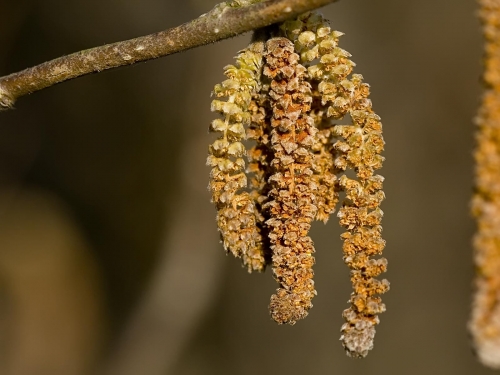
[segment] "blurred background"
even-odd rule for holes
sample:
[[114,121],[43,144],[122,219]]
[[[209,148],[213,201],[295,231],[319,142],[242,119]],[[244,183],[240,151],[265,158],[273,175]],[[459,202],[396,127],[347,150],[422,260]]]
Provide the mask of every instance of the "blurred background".
[[[365,360],[347,359],[339,341],[342,312],[350,295],[349,273],[341,258],[340,229],[335,216],[326,225],[315,223],[311,232],[317,249],[316,282],[318,293],[308,318],[292,327],[275,325],[266,308],[276,285],[270,272],[249,275],[234,258],[225,255],[219,240],[207,185],[209,170],[205,165],[208,144],[213,138],[206,129],[215,115],[210,112],[210,93],[214,85],[224,79],[222,69],[249,40],[250,34],[147,63],[80,78],[20,99],[15,110],[0,114],[0,375],[50,375],[273,374],[493,374],[476,362],[466,328],[470,307],[473,271],[471,246],[474,224],[468,212],[473,183],[473,118],[479,103],[482,42],[475,1],[461,0],[380,1],[344,0],[322,9],[334,28],[345,33],[340,46],[352,53],[357,69],[371,85],[374,109],[383,119],[386,144],[384,169],[386,200],[382,206],[391,291],[383,296],[388,311],[381,316],[374,349]],[[219,0],[66,0],[3,0],[0,28],[0,76],[73,52],[158,31],[184,23],[211,9]]]

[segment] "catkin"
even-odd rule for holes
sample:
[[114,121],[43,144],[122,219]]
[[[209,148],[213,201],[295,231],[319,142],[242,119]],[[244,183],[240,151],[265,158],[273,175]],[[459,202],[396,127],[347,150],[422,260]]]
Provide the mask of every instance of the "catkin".
[[[332,56],[323,69],[328,72],[324,78],[325,87],[332,84],[336,85],[334,98],[328,87],[324,89],[325,101],[329,103],[328,114],[334,118],[338,118],[347,112],[352,120],[352,125],[335,125],[332,132],[339,138],[333,146],[336,152],[335,165],[342,169],[349,168],[355,171],[356,179],[350,178],[345,174],[340,177],[339,184],[346,197],[337,215],[341,226],[348,230],[341,236],[344,241],[343,250],[343,259],[351,270],[351,281],[353,285],[350,301],[351,306],[343,312],[343,316],[346,322],[341,329],[342,334],[341,339],[347,354],[354,357],[365,357],[372,348],[375,334],[375,325],[379,323],[378,315],[386,309],[379,296],[389,290],[389,283],[386,279],[380,280],[375,278],[387,270],[387,260],[383,258],[372,258],[381,254],[386,242],[381,237],[381,222],[383,214],[379,207],[385,196],[382,190],[383,177],[373,172],[382,167],[383,158],[380,154],[384,148],[380,118],[373,112],[369,94],[369,86],[362,81],[362,76],[354,73],[350,79],[342,77],[352,68],[347,62],[347,53],[334,47]],[[341,68],[337,70],[338,61]]]
[[476,122],[478,126],[476,137],[477,144],[474,156],[476,164],[475,173],[475,192],[472,202],[472,212],[477,221],[478,229],[473,241],[474,249],[474,259],[476,267],[475,292],[469,329],[472,335],[477,354],[482,363],[493,368],[500,368],[500,0],[480,0],[480,17],[483,24],[483,32],[485,40],[484,65],[484,71],[483,78],[485,89]]
[[336,174],[340,171],[334,164],[332,145],[332,123],[327,118],[327,109],[322,101],[322,95],[319,90],[319,81],[310,74],[311,68],[311,62],[319,57],[321,42],[330,35],[331,31],[327,21],[319,13],[306,13],[297,19],[284,22],[281,26],[281,32],[294,43],[295,49],[301,58],[301,64],[309,68],[307,74],[313,98],[310,115],[314,121],[317,131],[312,148],[314,155],[312,169],[314,173],[312,177],[317,186],[316,199],[317,211],[316,220],[327,222],[330,216],[335,210],[339,197],[338,184]]
[[215,87],[213,93],[218,99],[212,100],[212,110],[220,113],[223,118],[214,120],[210,127],[210,131],[220,133],[219,137],[209,148],[209,155],[206,163],[212,167],[210,175],[209,189],[212,194],[212,198],[217,210],[217,224],[225,250],[240,258],[248,271],[263,271],[265,264],[262,236],[257,225],[258,215],[254,202],[247,191],[242,190],[247,188],[247,178],[245,172],[245,162],[243,158],[246,154],[246,149],[242,141],[246,139],[246,128],[251,122],[251,114],[249,110],[253,95],[260,90],[260,78],[262,63],[263,42],[256,41],[237,55],[236,65],[225,66],[225,75],[229,78]]
[[267,50],[265,57],[264,75],[272,79],[269,94],[272,111],[271,129],[271,148],[274,155],[270,165],[273,173],[269,179],[270,187],[270,201],[264,206],[270,217],[266,222],[270,231],[269,235],[272,252],[272,264],[274,277],[281,286],[271,298],[270,306],[271,316],[276,322],[293,324],[306,316],[312,305],[311,301],[316,293],[313,280],[314,248],[312,240],[308,235],[310,224],[316,215],[315,196],[315,184],[311,178],[313,154],[311,150],[316,132],[313,119],[308,115],[312,99],[310,85],[306,81],[306,69],[298,62],[299,57],[294,51],[293,43],[284,37],[271,38],[266,44]]

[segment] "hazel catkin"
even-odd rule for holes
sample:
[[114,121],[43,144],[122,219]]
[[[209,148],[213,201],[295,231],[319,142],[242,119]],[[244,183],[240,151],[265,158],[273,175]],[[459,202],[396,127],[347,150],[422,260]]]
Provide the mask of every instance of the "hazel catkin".
[[236,65],[225,66],[225,73],[228,79],[215,86],[213,93],[216,98],[212,102],[212,110],[220,113],[223,118],[214,120],[211,125],[210,130],[220,134],[219,138],[210,146],[207,163],[211,168],[209,188],[212,193],[212,198],[217,210],[217,223],[224,248],[235,256],[241,258],[248,271],[263,271],[265,264],[261,234],[257,226],[257,213],[254,202],[247,191],[247,177],[245,173],[245,162],[243,158],[246,154],[246,149],[243,142],[246,138],[246,128],[252,120],[249,108],[253,95],[259,91],[263,44],[262,42],[254,42],[237,56]]
[[281,286],[271,298],[270,308],[272,317],[276,322],[293,324],[306,316],[312,305],[311,301],[316,293],[313,280],[314,248],[312,240],[308,235],[310,224],[316,215],[315,196],[315,185],[312,179],[312,161],[314,157],[311,149],[316,133],[313,119],[308,115],[312,99],[310,85],[306,80],[306,69],[298,62],[299,57],[294,51],[293,43],[286,38],[276,37],[266,42],[264,74],[272,79],[269,93],[272,112],[271,127],[271,147],[273,154],[271,165],[272,174],[269,179],[270,187],[270,201],[264,206],[270,217],[266,222],[269,228],[270,245],[272,250],[272,264],[274,277]]

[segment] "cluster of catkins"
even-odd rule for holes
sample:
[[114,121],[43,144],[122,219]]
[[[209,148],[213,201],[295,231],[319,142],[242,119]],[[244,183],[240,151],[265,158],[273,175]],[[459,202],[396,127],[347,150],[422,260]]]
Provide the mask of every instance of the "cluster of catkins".
[[[347,230],[342,235],[344,260],[350,269],[353,288],[348,308],[343,313],[346,323],[341,327],[343,345],[348,355],[362,358],[372,349],[378,315],[386,310],[379,296],[390,288],[388,281],[375,279],[388,268],[386,259],[373,257],[380,255],[385,245],[381,235],[382,212],[379,206],[384,197],[382,189],[383,177],[374,173],[382,166],[384,144],[380,119],[373,111],[369,96],[369,85],[363,82],[361,74],[351,74],[355,64],[349,59],[350,54],[337,46],[341,32],[332,31],[327,20],[317,13],[307,13],[294,20],[255,33],[252,43],[236,57],[236,64],[224,67],[227,80],[215,86],[212,109],[223,116],[213,121],[210,130],[221,135],[209,148],[208,165],[212,168],[209,187],[217,212],[217,223],[225,250],[240,258],[248,271],[262,271],[269,263],[279,287],[270,302],[271,317],[277,322],[292,324],[305,317],[312,306],[311,300],[316,294],[313,281],[314,245],[308,234],[313,220],[326,221],[335,210],[341,191],[345,197],[337,214],[341,226]],[[347,177],[348,168],[355,172],[356,178]],[[246,140],[252,141],[253,147],[247,150],[245,146]],[[351,124],[340,123],[348,114]]]

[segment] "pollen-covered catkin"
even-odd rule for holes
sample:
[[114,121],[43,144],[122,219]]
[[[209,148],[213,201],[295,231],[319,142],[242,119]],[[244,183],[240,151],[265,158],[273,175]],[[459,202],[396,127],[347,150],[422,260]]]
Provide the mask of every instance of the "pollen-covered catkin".
[[[387,270],[387,260],[383,258],[371,258],[381,254],[386,242],[381,237],[381,222],[383,214],[379,207],[385,196],[382,190],[383,177],[373,173],[382,166],[383,158],[380,154],[383,150],[384,144],[380,119],[371,109],[371,101],[367,98],[369,94],[368,85],[364,84],[361,76],[355,74],[350,81],[351,85],[350,92],[348,104],[352,125],[336,125],[333,132],[341,139],[334,144],[338,157],[356,172],[357,179],[352,179],[344,175],[340,178],[340,189],[345,192],[346,198],[338,213],[340,225],[348,231],[342,234],[343,242],[344,261],[351,270],[351,281],[354,289],[350,299],[351,306],[343,313],[346,322],[342,327],[342,341],[348,355],[355,357],[365,357],[372,348],[375,332],[375,325],[379,323],[378,315],[386,310],[378,295],[385,293],[389,288],[389,283],[386,279],[380,280],[374,278]],[[344,83],[343,88],[350,87]]]
[[317,12],[303,14],[296,19],[284,22],[281,26],[281,32],[294,43],[295,51],[300,54],[302,64],[308,68],[308,81],[311,85],[313,99],[310,114],[318,131],[312,148],[314,155],[312,169],[314,173],[312,177],[317,186],[316,200],[317,210],[316,219],[326,223],[338,203],[338,183],[336,175],[340,170],[334,164],[332,145],[332,131],[333,125],[327,117],[327,109],[322,101],[322,96],[318,88],[319,80],[312,79],[310,72],[312,61],[319,57],[321,43],[330,37],[331,31],[327,21]]
[[476,163],[475,174],[475,192],[472,202],[472,212],[477,221],[477,232],[474,238],[474,259],[477,271],[475,282],[475,292],[469,329],[472,335],[476,351],[481,362],[490,367],[500,369],[500,363],[500,0],[480,0],[480,17],[483,24],[483,34],[485,39],[484,68],[483,80],[485,85],[485,89],[476,122],[478,126],[476,137],[477,146],[474,154]]
[[270,200],[264,205],[270,218],[266,222],[269,228],[270,245],[272,250],[272,264],[274,277],[281,286],[271,298],[270,307],[271,315],[275,322],[292,324],[305,317],[312,306],[311,300],[316,293],[313,280],[314,246],[308,232],[317,210],[315,203],[315,184],[312,178],[312,163],[314,156],[311,149],[316,133],[313,119],[308,115],[312,99],[310,85],[306,80],[306,70],[299,62],[299,57],[294,51],[293,43],[286,38],[278,37],[269,40],[266,44],[264,74],[271,79],[269,95],[272,112],[271,127],[271,147],[273,154],[271,169],[273,173],[269,179],[270,189]]
[[209,129],[220,134],[219,138],[209,147],[209,155],[206,163],[212,167],[210,178],[209,188],[212,194],[212,200],[217,210],[217,222],[224,248],[235,256],[242,258],[243,264],[250,271],[263,271],[265,264],[261,234],[257,226],[258,215],[255,205],[248,192],[244,191],[247,186],[244,157],[246,153],[245,145],[241,142],[246,138],[246,129],[251,121],[251,114],[249,108],[252,101],[252,96],[260,90],[260,76],[262,68],[262,62],[263,42],[253,42],[246,50],[241,51],[237,57],[236,65],[225,66],[225,75],[229,78],[215,87],[213,93],[218,99],[212,100],[212,110],[222,114],[222,118],[214,120]]
[[337,89],[342,99],[342,107],[338,108],[334,99],[331,107],[333,116],[344,111],[343,107],[346,99],[349,114],[352,120],[352,125],[337,125],[332,129],[339,140],[333,145],[337,155],[336,164],[344,164],[356,172],[357,179],[351,179],[344,175],[340,178],[340,189],[345,192],[346,198],[338,213],[340,225],[348,230],[342,236],[344,243],[343,249],[345,262],[351,270],[351,281],[354,289],[350,299],[351,306],[343,313],[346,322],[342,327],[341,339],[348,355],[355,357],[365,357],[372,348],[375,332],[375,325],[379,323],[378,315],[386,310],[378,295],[385,293],[389,288],[389,283],[386,279],[380,280],[374,278],[387,270],[387,260],[383,258],[371,258],[381,254],[386,242],[381,237],[381,222],[383,214],[379,207],[385,196],[382,190],[383,177],[373,173],[382,166],[383,158],[380,154],[384,148],[380,118],[373,112],[371,102],[368,98],[369,86],[362,82],[362,76],[354,73],[350,81],[342,80]]

